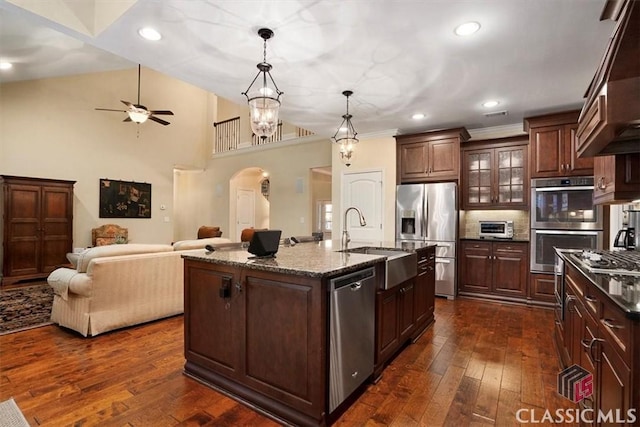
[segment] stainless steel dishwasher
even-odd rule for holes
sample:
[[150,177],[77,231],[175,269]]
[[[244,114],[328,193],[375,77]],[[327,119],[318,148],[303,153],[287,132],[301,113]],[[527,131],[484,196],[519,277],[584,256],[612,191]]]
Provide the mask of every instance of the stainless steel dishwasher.
[[329,413],[333,412],[345,399],[373,373],[374,364],[375,302],[375,273],[374,268],[368,268],[330,280],[329,289],[330,296],[329,315],[330,322],[329,387]]

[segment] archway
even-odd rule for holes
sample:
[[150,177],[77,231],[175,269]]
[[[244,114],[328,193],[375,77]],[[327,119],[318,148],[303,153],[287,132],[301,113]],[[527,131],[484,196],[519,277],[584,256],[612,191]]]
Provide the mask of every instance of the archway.
[[229,207],[230,229],[230,238],[234,241],[240,241],[240,236],[242,229],[251,227],[258,228],[269,228],[270,220],[269,185],[269,173],[260,167],[249,167],[241,170],[234,174],[229,182],[230,187],[229,190],[230,200]]

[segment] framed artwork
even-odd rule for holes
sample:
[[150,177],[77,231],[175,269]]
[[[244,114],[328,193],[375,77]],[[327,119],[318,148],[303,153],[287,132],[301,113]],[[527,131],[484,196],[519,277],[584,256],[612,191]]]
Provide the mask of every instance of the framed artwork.
[[100,195],[99,218],[151,218],[151,184],[107,179],[100,179]]

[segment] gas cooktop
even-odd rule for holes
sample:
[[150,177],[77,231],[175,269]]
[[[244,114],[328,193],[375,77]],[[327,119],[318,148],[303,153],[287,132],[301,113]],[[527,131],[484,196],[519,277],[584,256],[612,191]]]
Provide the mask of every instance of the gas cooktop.
[[616,251],[594,250],[586,250],[570,254],[575,258],[591,273],[636,276],[640,276],[640,252],[634,251]]

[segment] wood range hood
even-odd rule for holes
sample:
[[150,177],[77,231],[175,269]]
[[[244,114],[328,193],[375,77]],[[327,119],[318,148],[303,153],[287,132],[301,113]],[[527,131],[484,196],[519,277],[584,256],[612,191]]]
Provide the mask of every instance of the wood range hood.
[[578,120],[579,124],[577,135],[578,142],[577,149],[579,157],[640,152],[640,1],[628,0],[608,0],[599,20],[613,19],[617,22],[602,60],[585,94],[585,103]]

